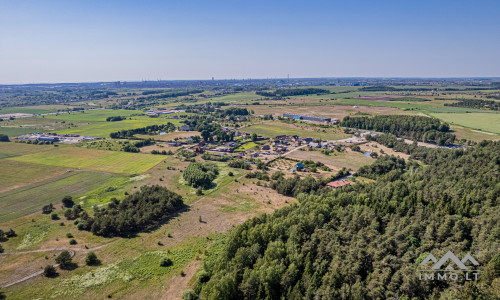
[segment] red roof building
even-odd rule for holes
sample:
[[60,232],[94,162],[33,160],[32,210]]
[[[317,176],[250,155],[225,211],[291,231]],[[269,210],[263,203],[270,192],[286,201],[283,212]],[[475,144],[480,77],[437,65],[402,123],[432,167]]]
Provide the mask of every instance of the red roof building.
[[351,184],[351,182],[344,180],[340,180],[338,181],[333,181],[328,183],[327,186],[331,188],[335,189],[346,186],[350,186]]

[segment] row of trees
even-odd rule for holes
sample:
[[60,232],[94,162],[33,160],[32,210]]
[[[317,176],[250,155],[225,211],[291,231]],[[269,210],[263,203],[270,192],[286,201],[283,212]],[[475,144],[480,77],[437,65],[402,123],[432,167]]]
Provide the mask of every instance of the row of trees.
[[488,100],[472,99],[462,99],[457,102],[453,103],[445,103],[444,106],[460,107],[473,108],[479,109],[486,108],[493,110],[500,110],[500,103],[495,101]]
[[10,140],[8,136],[4,134],[0,134],[0,142],[9,142]]
[[329,90],[317,88],[298,88],[296,89],[278,89],[274,91],[257,91],[256,94],[261,96],[268,97],[281,97],[298,96],[302,95],[323,94],[327,94],[331,93]]
[[[431,165],[419,167],[411,166],[395,158],[380,158],[380,166],[389,163],[390,167],[364,169],[365,174],[378,179],[372,183],[359,183],[347,189],[312,195],[306,190],[297,196],[301,205],[292,205],[267,215],[260,215],[235,228],[217,249],[206,253],[202,272],[210,279],[205,284],[200,281],[196,290],[205,299],[495,299],[500,297],[500,216],[499,212],[500,158],[500,142],[484,142],[464,151],[433,151],[434,160]],[[456,281],[419,280],[418,271],[431,267],[418,265],[430,253],[440,258],[449,250],[462,259],[469,252],[479,261],[481,273],[479,281],[467,281],[462,278]]]
[[455,140],[455,135],[450,133],[449,132],[449,125],[440,121],[439,119],[427,117],[419,116],[393,115],[382,115],[373,117],[359,116],[346,116],[339,125],[346,127],[377,131],[386,133],[390,133],[396,136],[428,142],[436,143],[439,145],[447,145],[452,144]]

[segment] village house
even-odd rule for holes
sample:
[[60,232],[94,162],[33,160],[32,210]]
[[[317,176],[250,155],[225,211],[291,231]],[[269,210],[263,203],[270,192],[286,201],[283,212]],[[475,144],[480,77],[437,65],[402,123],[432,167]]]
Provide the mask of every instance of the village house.
[[351,184],[352,183],[346,180],[339,180],[337,181],[333,181],[328,183],[327,186],[335,190],[342,187],[346,186],[350,186]]
[[180,130],[185,131],[191,131],[192,129],[190,125],[184,124],[186,125],[182,125],[180,128]]

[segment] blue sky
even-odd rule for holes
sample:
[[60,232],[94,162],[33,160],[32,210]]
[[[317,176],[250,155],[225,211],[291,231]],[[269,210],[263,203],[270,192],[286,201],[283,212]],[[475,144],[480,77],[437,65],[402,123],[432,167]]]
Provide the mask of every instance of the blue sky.
[[59,82],[175,79],[246,78],[295,77],[444,77],[500,76],[500,0],[450,1],[363,0],[359,1],[293,1],[201,1],[195,0],[165,1],[46,1],[0,0],[0,83]]

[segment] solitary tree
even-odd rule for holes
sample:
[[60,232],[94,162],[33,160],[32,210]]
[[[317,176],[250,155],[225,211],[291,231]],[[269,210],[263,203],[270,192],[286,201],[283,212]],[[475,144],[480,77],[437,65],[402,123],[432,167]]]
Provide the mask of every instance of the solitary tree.
[[57,276],[57,272],[55,268],[51,265],[47,265],[44,269],[43,274],[45,277],[53,277]]
[[89,252],[87,255],[85,260],[86,264],[90,266],[95,265],[99,265],[101,263],[94,252]]

